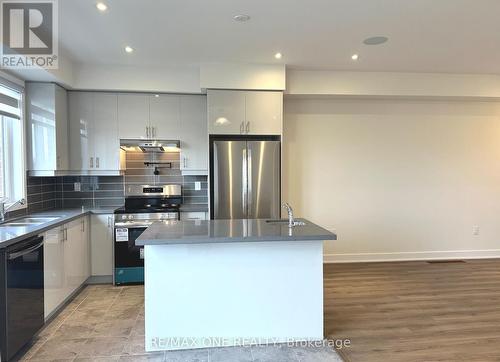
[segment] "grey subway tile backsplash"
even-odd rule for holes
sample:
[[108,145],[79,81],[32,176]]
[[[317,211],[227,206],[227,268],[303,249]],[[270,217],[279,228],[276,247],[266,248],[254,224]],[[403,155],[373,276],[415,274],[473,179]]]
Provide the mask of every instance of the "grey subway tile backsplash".
[[[31,213],[61,208],[100,207],[121,207],[124,203],[126,184],[178,184],[182,186],[183,198],[183,204],[190,205],[198,205],[202,207],[208,207],[208,184],[207,176],[183,176],[180,169],[180,156],[178,152],[152,153],[144,153],[140,151],[127,151],[126,170],[124,176],[75,176],[35,177],[27,176],[27,194],[28,208],[7,213],[7,218],[18,217]],[[151,162],[170,163],[171,168],[167,168],[167,164],[150,165],[146,166],[143,162]],[[201,190],[195,190],[195,182],[201,182]],[[75,191],[75,182],[80,182],[80,191]],[[158,166],[159,175],[154,175],[155,166]]]
[[[208,187],[207,176],[182,176],[180,168],[180,157],[179,153],[173,152],[157,153],[127,152],[127,169],[125,175],[125,185],[132,184],[178,184],[182,186],[183,200],[183,204],[196,205],[203,207],[208,207]],[[172,168],[159,168],[159,175],[153,175],[154,165],[150,166],[146,166],[144,162],[169,162]],[[195,182],[201,182],[201,190],[195,191]]]

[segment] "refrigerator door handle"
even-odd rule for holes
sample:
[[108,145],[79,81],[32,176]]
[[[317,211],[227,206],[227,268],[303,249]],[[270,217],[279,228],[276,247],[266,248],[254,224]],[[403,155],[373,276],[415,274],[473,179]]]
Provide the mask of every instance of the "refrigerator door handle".
[[248,192],[248,174],[247,153],[247,149],[245,148],[242,152],[242,201],[243,215],[248,216],[247,212],[248,208],[247,207],[248,195],[247,190]]
[[253,197],[252,192],[252,152],[251,148],[248,148],[247,151],[247,217],[252,219],[253,215],[252,208],[253,208],[252,197]]

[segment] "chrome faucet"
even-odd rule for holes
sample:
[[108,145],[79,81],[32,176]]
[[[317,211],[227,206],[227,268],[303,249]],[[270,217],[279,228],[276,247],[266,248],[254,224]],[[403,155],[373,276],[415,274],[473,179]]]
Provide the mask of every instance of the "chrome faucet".
[[26,201],[25,200],[24,198],[23,198],[19,200],[10,205],[8,206],[10,207],[5,208],[5,202],[1,201],[0,204],[0,222],[4,222],[5,218],[5,213],[7,212],[13,207],[18,204],[20,205],[24,205]]
[[291,227],[295,226],[295,221],[293,215],[293,210],[291,206],[287,203],[286,202],[282,204],[282,208],[283,208],[287,209],[288,217],[288,226]]

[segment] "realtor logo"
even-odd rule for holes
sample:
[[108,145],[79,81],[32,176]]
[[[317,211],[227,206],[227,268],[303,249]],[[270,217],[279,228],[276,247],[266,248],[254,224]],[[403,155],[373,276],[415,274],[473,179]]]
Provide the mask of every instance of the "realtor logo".
[[1,56],[1,67],[6,68],[38,68],[53,69],[58,67],[57,10],[57,0],[53,0],[39,1],[33,0],[31,1],[0,1],[1,5],[1,17],[2,21],[1,32],[2,45]]

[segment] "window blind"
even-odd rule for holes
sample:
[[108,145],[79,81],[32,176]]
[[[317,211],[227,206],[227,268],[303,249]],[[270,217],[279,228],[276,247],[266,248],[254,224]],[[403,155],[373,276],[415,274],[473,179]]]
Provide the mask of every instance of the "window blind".
[[8,87],[4,85],[0,78],[0,115],[2,115],[10,118],[19,119],[21,118],[21,99],[22,93],[18,91]]

